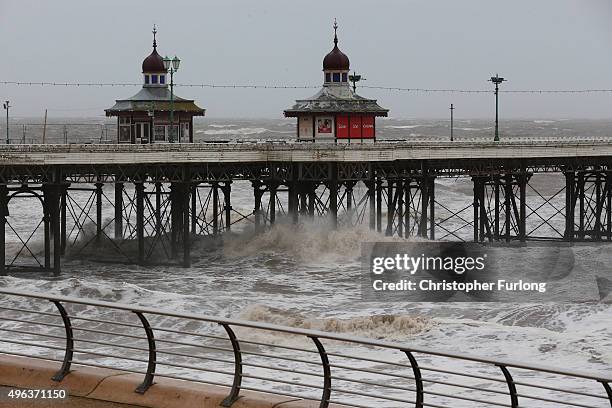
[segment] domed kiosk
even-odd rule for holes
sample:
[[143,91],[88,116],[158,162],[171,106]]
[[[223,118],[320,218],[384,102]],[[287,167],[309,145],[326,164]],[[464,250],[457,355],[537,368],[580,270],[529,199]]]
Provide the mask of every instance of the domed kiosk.
[[375,140],[375,118],[379,116],[386,117],[389,111],[379,106],[376,100],[364,98],[356,94],[349,84],[350,59],[338,47],[337,24],[334,20],[334,48],[323,58],[323,65],[324,81],[322,89],[315,95],[307,99],[297,100],[293,107],[284,111],[285,117],[297,117],[297,132],[298,140],[305,141],[325,140],[339,142],[362,142]]
[[[168,71],[165,67],[164,60],[157,51],[156,35],[157,31],[154,26],[153,35],[153,52],[142,61],[143,86],[141,90],[135,95],[127,99],[117,100],[114,106],[105,110],[107,116],[118,117],[118,142],[139,144],[172,141],[183,142],[193,142],[193,116],[204,116],[205,110],[197,106],[193,100],[180,98],[176,94],[172,95],[168,85],[169,79]],[[171,123],[174,130],[174,138],[170,136]]]

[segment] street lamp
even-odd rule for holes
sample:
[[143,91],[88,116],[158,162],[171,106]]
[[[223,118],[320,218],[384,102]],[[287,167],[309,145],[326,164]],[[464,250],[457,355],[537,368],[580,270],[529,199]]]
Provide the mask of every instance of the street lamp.
[[354,70],[353,75],[349,75],[349,81],[353,83],[353,92],[356,92],[356,83],[362,80],[366,80],[366,78],[364,78],[360,75],[357,75]]
[[10,104],[8,100],[3,104],[3,107],[6,111],[6,144],[9,144],[9,112]]
[[496,74],[496,76],[491,78],[489,81],[495,84],[495,88],[496,108],[496,115],[495,134],[494,141],[499,141],[499,128],[498,101],[499,85],[505,81],[507,81],[505,79]]
[[450,136],[450,140],[453,141],[454,141],[454,111],[455,109],[454,104],[451,104],[450,107],[451,120],[450,125],[450,132],[451,130]]
[[180,59],[176,56],[172,59],[166,56],[163,60],[164,66],[165,69],[170,72],[171,77],[170,86],[170,127],[169,142],[174,143],[174,106],[173,85],[174,87],[173,79],[173,75],[179,68],[180,63]]

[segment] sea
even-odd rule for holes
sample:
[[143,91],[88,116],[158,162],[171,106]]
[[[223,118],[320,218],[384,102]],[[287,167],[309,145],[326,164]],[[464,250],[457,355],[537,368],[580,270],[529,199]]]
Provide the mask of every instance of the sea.
[[[325,217],[302,221],[296,226],[282,220],[273,227],[257,234],[250,226],[239,227],[216,240],[197,240],[193,248],[193,265],[189,268],[165,264],[145,266],[99,262],[68,253],[58,278],[46,273],[13,273],[0,279],[1,288],[86,298],[184,312],[315,329],[400,343],[406,346],[549,366],[609,376],[612,371],[612,296],[606,286],[597,287],[594,279],[577,288],[569,288],[544,302],[436,302],[426,298],[411,302],[364,301],[360,287],[361,247],[363,242],[403,241],[370,231],[367,225],[342,224],[336,231]],[[292,141],[296,132],[294,119],[220,119],[206,118],[194,124],[195,142],[274,140]],[[612,138],[612,120],[563,120],[546,118],[502,121],[500,138],[568,140]],[[115,123],[104,118],[74,118],[50,121],[46,133],[47,142],[93,143],[113,140]],[[448,140],[451,132],[448,120],[388,119],[377,119],[378,140]],[[571,272],[577,277],[582,275],[612,283],[612,243],[565,246],[562,255],[571,259]],[[542,259],[554,259],[556,252],[540,242],[521,246],[495,248],[510,271],[518,260],[517,275],[542,267]],[[436,180],[437,200],[455,210],[471,205],[470,179],[456,178]],[[534,375],[515,369],[514,376],[527,382],[605,395],[601,384],[573,380],[551,374]],[[504,380],[500,370],[483,364],[417,355],[423,365],[489,376]],[[455,140],[485,140],[493,137],[494,122],[482,120],[454,120]],[[12,121],[12,144],[18,137],[30,143],[42,141],[41,120],[23,118]],[[404,357],[380,349],[340,343],[327,345],[337,352],[396,362]],[[27,232],[37,226],[39,208],[25,202],[10,209],[15,227]],[[253,337],[258,341],[287,346],[313,348],[307,339],[240,329],[238,335]],[[425,388],[441,393],[508,403],[503,397],[432,382]],[[541,213],[550,215],[547,233],[563,229],[563,219],[558,214],[565,202],[562,194],[543,205]],[[242,213],[252,211],[252,189],[248,183],[233,184],[233,206]],[[274,384],[260,379],[245,379],[251,386],[316,397],[321,390]],[[222,334],[219,328],[205,324],[186,324],[165,317],[154,322],[175,330]],[[506,390],[503,383],[490,384],[481,379],[462,380],[441,372],[427,372],[425,377],[444,382],[462,381],[476,388]],[[165,367],[158,370],[178,376],[228,382],[231,377],[218,373],[203,373],[179,367]],[[382,401],[353,394],[335,395],[335,400],[366,406],[384,407],[407,406],[400,402]],[[564,181],[547,175],[534,177],[537,192],[543,197],[553,197]],[[11,297],[0,298],[0,306],[19,308],[39,307],[53,313],[53,304]],[[85,361],[143,370],[144,364],[92,355],[81,356]],[[433,395],[427,397],[429,402],[448,407],[489,406]],[[43,355],[50,353],[35,347],[0,342],[0,350]],[[410,380],[390,379],[362,372],[354,378],[410,387]],[[414,394],[400,390],[382,390],[370,385],[368,392],[411,400]],[[404,368],[372,362],[359,362],[355,367],[381,369],[411,375]],[[567,400],[595,407],[610,406],[608,401],[577,396]],[[317,380],[297,373],[285,374],[278,378],[313,382]],[[21,246],[13,234],[6,240],[9,255]],[[555,392],[526,388],[525,394],[555,397]],[[113,348],[82,344],[83,349],[121,353]],[[558,404],[526,400],[525,406],[554,407]],[[105,316],[134,323],[133,317],[106,312]],[[245,370],[263,377],[280,374],[260,369]],[[267,360],[267,364],[298,369],[299,363],[280,363]],[[356,391],[365,390],[359,384],[345,383],[340,388]],[[536,208],[543,200],[531,190],[531,207]],[[33,251],[43,248],[39,235],[32,236]],[[214,361],[200,364],[208,368],[232,367]],[[2,326],[17,329],[27,327],[15,321]],[[89,195],[85,194],[76,198],[84,206]],[[63,344],[60,340],[44,339],[45,344]],[[89,308],[81,308],[83,315],[96,313]],[[191,360],[177,357],[166,361],[187,362]],[[173,350],[192,349],[174,344]],[[4,340],[16,334],[0,333]],[[184,337],[177,334],[165,333],[175,339]],[[576,296],[576,291],[584,291],[584,296]]]

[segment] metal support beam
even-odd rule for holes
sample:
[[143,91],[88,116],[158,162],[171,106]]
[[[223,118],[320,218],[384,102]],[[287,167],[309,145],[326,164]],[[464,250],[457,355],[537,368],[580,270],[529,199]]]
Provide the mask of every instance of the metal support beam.
[[330,171],[331,179],[328,186],[329,192],[329,198],[330,212],[332,220],[332,227],[335,229],[338,225],[338,176],[337,167],[336,163],[331,163],[331,167]]
[[145,260],[145,253],[144,230],[144,184],[141,182],[135,182],[136,198],[136,230],[138,249],[138,263],[142,265]]
[[429,186],[428,190],[429,194],[429,219],[430,229],[429,240],[435,240],[435,177],[429,177]]
[[519,181],[520,198],[519,196],[520,203],[520,207],[519,218],[518,222],[519,232],[519,239],[522,243],[526,241],[526,197],[527,175],[524,171],[519,176]]
[[231,181],[227,181],[223,187],[224,200],[225,218],[225,232],[229,231],[231,228],[231,213],[232,209],[231,202]]
[[499,241],[500,237],[500,185],[501,183],[499,175],[495,175],[494,178],[494,239]]
[[505,182],[504,186],[505,190],[505,238],[506,242],[510,242],[511,236],[511,219],[512,215],[511,197],[513,193],[511,175],[507,174],[505,176]]
[[594,223],[593,228],[592,239],[596,241],[601,241],[601,216],[603,207],[602,196],[602,192],[601,183],[602,185],[601,173],[598,171],[595,175],[595,196],[596,194],[595,202],[595,206]]
[[277,192],[278,184],[276,183],[270,183],[268,189],[269,187],[269,209],[270,213],[269,216],[270,220],[270,224],[275,224],[276,218],[276,208]]
[[578,174],[577,186],[579,202],[579,239],[584,241],[585,237],[585,174],[581,170]]
[[194,237],[197,233],[197,192],[198,184],[194,182],[190,187],[190,192],[191,202],[190,206],[191,226],[191,233]]
[[383,192],[382,181],[380,178],[376,180],[376,231],[380,234],[382,231],[382,194]]
[[114,220],[114,236],[117,241],[123,239],[123,196],[124,184],[120,182],[114,185],[115,190],[114,199],[114,213],[115,211]]
[[421,189],[421,215],[419,227],[419,237],[427,238],[428,223],[429,191],[429,184],[426,176],[423,176],[420,183]]
[[0,276],[5,276],[7,271],[6,262],[6,230],[7,216],[9,216],[8,205],[8,189],[6,185],[0,185],[0,250]]
[[410,223],[411,214],[412,196],[411,192],[410,179],[405,179],[403,184],[400,188],[404,189],[405,205],[404,217],[405,235],[407,237],[409,237],[411,232]]
[[53,237],[53,272],[55,276],[59,276],[61,269],[61,257],[62,253],[61,244],[61,232],[60,223],[61,225],[60,199],[62,188],[61,184],[58,183],[53,185],[49,186],[50,200],[50,217],[51,229]]
[[564,239],[567,241],[573,241],[575,236],[574,225],[575,227],[575,216],[574,212],[575,204],[575,184],[576,176],[574,171],[565,171],[564,173],[566,181],[566,185],[565,192],[566,196],[565,211],[565,228]]
[[178,237],[180,229],[178,220],[180,211],[179,208],[179,188],[177,183],[171,183],[170,188],[170,236],[171,258],[175,260],[178,255]]
[[404,197],[403,180],[399,180],[396,182],[395,193],[397,196],[397,212],[398,234],[399,238],[404,236]]
[[51,211],[52,211],[51,207],[52,203],[51,196],[48,185],[43,185],[43,212],[44,234],[44,269],[48,271],[51,270],[51,233],[50,229]]
[[213,235],[218,235],[219,231],[219,210],[218,206],[219,202],[219,185],[215,181],[212,185],[213,215],[212,214],[213,220],[212,218],[213,230]]
[[190,230],[190,205],[189,205],[192,186],[188,183],[182,183],[181,187],[182,217],[183,217],[182,222],[183,231],[182,235],[183,253],[183,267],[188,268],[191,266],[190,248],[191,243],[190,242],[191,233]]
[[607,198],[606,203],[606,236],[608,241],[612,240],[612,172],[606,170],[605,174],[606,180],[606,185],[605,189]]
[[393,233],[393,223],[395,215],[395,207],[397,196],[394,192],[393,186],[395,181],[387,180],[387,223],[385,236],[391,236]]
[[314,217],[315,213],[315,204],[317,196],[316,195],[317,184],[313,182],[309,184],[308,193],[308,214],[310,217]]
[[253,212],[254,216],[254,222],[255,230],[258,231],[261,226],[262,198],[264,191],[261,187],[262,183],[258,180],[254,180],[256,181],[252,181],[253,190],[254,194],[254,208]]
[[369,206],[369,226],[370,230],[375,230],[376,226],[376,219],[375,215],[376,211],[376,205],[375,194],[376,196],[375,188],[375,184],[374,180],[370,180],[365,182],[367,187],[367,191]]
[[158,237],[162,234],[163,229],[161,210],[162,204],[162,200],[161,196],[162,192],[162,185],[160,182],[156,182],[155,185],[155,230]]
[[476,177],[472,177],[473,185],[473,242],[480,242],[479,229],[479,220],[480,198],[480,189],[481,179]]
[[65,255],[67,239],[67,231],[66,227],[67,215],[67,204],[68,184],[64,184],[61,186],[60,209],[60,252],[62,256]]
[[96,208],[96,242],[100,242],[102,238],[103,223],[102,218],[102,201],[103,183],[97,182],[99,183],[95,183]]

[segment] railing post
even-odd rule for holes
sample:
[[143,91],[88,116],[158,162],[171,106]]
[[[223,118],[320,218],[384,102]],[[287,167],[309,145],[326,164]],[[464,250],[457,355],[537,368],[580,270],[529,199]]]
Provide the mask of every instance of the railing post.
[[415,408],[424,408],[424,390],[422,377],[421,372],[416,359],[413,354],[409,351],[403,350],[407,356],[410,362],[413,372],[415,381],[416,389],[415,404]]
[[516,386],[511,375],[509,371],[506,367],[502,365],[497,365],[502,371],[508,385],[511,401],[511,408],[519,408],[518,396]]
[[59,301],[52,301],[58,310],[61,316],[64,325],[66,337],[66,344],[64,358],[61,369],[52,377],[53,381],[61,382],[64,378],[70,371],[72,361],[73,357],[74,341],[73,332],[70,319],[65,309]]
[[234,370],[234,375],[232,387],[229,395],[219,404],[224,407],[229,407],[241,397],[239,396],[242,380],[242,356],[239,343],[234,332],[228,324],[224,323],[219,323],[226,331],[232,346],[234,354],[234,361],[235,365]]
[[329,402],[331,395],[331,371],[328,357],[325,348],[317,337],[309,336],[311,340],[315,343],[320,356],[323,368],[324,375],[324,379],[323,390],[320,403],[319,408],[326,408],[329,406]]
[[604,381],[600,381],[606,391],[608,398],[610,400],[610,404],[612,408],[612,388],[609,383],[608,383]]
[[147,337],[148,343],[148,349],[149,353],[147,370],[144,381],[136,388],[135,392],[140,394],[144,394],[153,383],[155,373],[156,365],[156,346],[153,331],[147,319],[141,312],[132,311],[137,315],[141,322],[145,331]]

